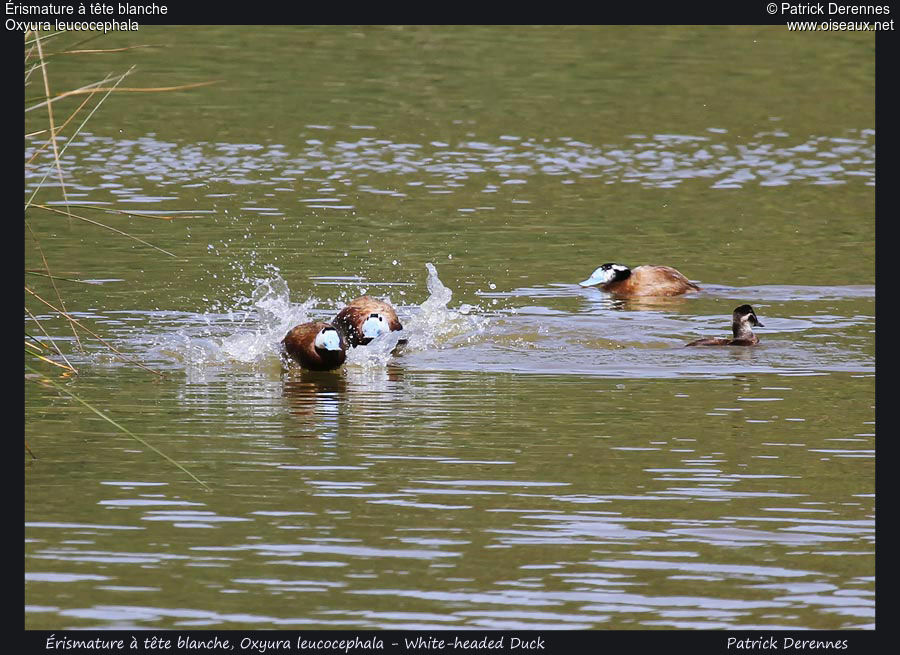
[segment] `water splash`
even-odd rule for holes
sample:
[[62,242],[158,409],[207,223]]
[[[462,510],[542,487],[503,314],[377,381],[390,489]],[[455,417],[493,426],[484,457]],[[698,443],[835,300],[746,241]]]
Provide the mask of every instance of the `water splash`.
[[[241,312],[239,322],[231,327],[240,331],[223,337],[220,344],[220,360],[228,360],[245,363],[262,363],[272,355],[274,347],[292,326],[310,320],[309,311],[316,301],[313,297],[300,304],[291,304],[288,284],[278,275],[271,279],[261,281],[251,294],[249,310]],[[248,325],[253,327],[249,330],[244,330]]]
[[426,268],[428,271],[428,277],[426,281],[426,285],[430,295],[422,305],[422,309],[427,312],[439,308],[446,308],[452,297],[452,291],[441,282],[438,276],[436,268],[432,263],[426,263]]
[[363,347],[352,348],[348,351],[345,366],[367,368],[385,368],[392,358],[399,341],[407,338],[405,329],[400,331],[390,332],[379,336]]
[[417,312],[404,325],[409,342],[404,350],[415,351],[448,347],[476,338],[483,333],[489,321],[487,317],[471,313],[474,308],[468,305],[461,306],[460,311],[450,309],[448,305],[452,297],[452,290],[445,286],[439,278],[436,267],[431,263],[426,263],[428,274],[426,285],[430,295],[418,308]]
[[[234,308],[224,313],[189,314],[182,317],[175,328],[158,337],[157,353],[193,369],[204,369],[241,364],[257,367],[275,366],[280,360],[280,341],[293,326],[313,320],[330,321],[344,304],[337,301],[322,301],[313,295],[299,303],[291,303],[289,286],[279,273],[259,281],[249,297],[234,298]],[[384,369],[399,352],[420,351],[465,343],[484,331],[489,319],[471,313],[474,308],[465,305],[458,311],[447,308],[454,292],[442,283],[433,264],[428,263],[426,286],[430,294],[421,305],[396,306],[404,326],[403,330],[382,335],[365,346],[349,350],[345,366],[352,370]]]

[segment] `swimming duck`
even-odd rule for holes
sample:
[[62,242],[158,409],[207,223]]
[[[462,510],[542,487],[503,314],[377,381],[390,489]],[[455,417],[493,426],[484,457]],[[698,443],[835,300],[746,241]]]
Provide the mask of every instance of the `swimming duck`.
[[672,296],[701,290],[699,286],[691,282],[682,274],[672,267],[655,265],[641,265],[632,270],[627,266],[615,263],[606,263],[597,268],[588,279],[578,283],[584,287],[598,285],[602,290],[618,296]]
[[754,311],[750,305],[746,304],[738,307],[734,310],[732,327],[734,339],[722,338],[707,338],[696,340],[685,345],[688,346],[715,346],[720,345],[749,346],[759,344],[759,339],[752,331],[751,326],[765,327],[758,320]]
[[344,362],[346,358],[347,342],[342,333],[332,325],[324,322],[308,322],[294,327],[287,333],[282,342],[284,352],[304,368],[316,371],[325,371],[339,368]]
[[404,329],[394,309],[390,304],[382,300],[366,295],[353,300],[337,314],[332,324],[344,334],[350,346],[366,345],[376,337],[389,332]]

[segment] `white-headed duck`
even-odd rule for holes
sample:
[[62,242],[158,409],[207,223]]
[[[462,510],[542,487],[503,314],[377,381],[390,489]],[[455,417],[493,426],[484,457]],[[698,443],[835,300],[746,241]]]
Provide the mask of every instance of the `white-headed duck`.
[[344,362],[346,358],[347,342],[343,334],[331,324],[320,322],[308,322],[294,327],[286,335],[282,341],[282,345],[285,353],[304,368],[316,371],[325,371],[339,368]]
[[753,333],[751,326],[765,327],[758,319],[751,305],[745,304],[734,309],[732,326],[733,334],[733,339],[721,338],[705,338],[693,341],[685,346],[717,346],[721,345],[736,346],[751,346],[759,343],[759,338]]
[[366,345],[376,337],[391,331],[396,331],[404,329],[393,307],[385,301],[365,295],[354,299],[343,309],[339,313],[331,323],[344,334],[350,346]]
[[649,296],[673,296],[701,290],[699,286],[691,282],[677,270],[669,266],[651,265],[641,265],[632,270],[627,266],[615,263],[606,263],[597,268],[588,279],[578,283],[584,287],[598,285],[602,290],[620,297]]

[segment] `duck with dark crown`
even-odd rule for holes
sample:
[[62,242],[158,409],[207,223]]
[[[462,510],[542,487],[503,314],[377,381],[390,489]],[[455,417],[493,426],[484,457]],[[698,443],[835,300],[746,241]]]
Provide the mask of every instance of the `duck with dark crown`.
[[342,309],[331,323],[346,336],[347,341],[351,347],[369,344],[374,338],[392,331],[398,331],[404,329],[394,309],[388,302],[366,295],[353,299],[344,309]]
[[327,371],[339,368],[346,360],[347,342],[343,334],[332,325],[324,322],[308,322],[296,326],[289,331],[281,342],[284,353],[304,368],[315,371]]
[[723,345],[734,346],[751,346],[759,343],[759,338],[753,333],[751,326],[765,327],[758,320],[754,310],[749,304],[738,306],[733,312],[732,321],[733,338],[705,338],[696,340],[685,345],[688,346],[719,346]]
[[691,282],[677,270],[669,266],[653,265],[644,265],[631,269],[627,266],[615,263],[606,263],[597,268],[589,278],[579,283],[583,287],[598,285],[604,291],[620,297],[651,296],[673,296],[701,290],[699,286]]

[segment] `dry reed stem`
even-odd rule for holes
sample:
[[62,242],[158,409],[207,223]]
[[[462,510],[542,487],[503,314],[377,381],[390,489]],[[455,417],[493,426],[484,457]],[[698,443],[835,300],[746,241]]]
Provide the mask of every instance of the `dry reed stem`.
[[181,218],[197,218],[200,216],[188,214],[182,216],[178,216],[157,214],[152,214],[112,208],[94,205],[71,203],[70,207],[91,209],[108,213],[119,214],[130,216],[160,220],[171,221]]
[[[160,92],[181,90],[211,85],[219,80],[168,87],[134,88],[119,87],[122,81],[134,70],[134,66],[116,78],[110,75],[100,81],[51,97],[46,62],[48,58],[62,54],[94,54],[124,51],[152,46],[140,45],[114,49],[74,49],[79,46],[98,37],[96,33],[73,44],[68,50],[44,54],[41,42],[65,33],[61,31],[42,36],[36,32],[27,31],[24,38],[26,47],[31,44],[25,55],[26,65],[36,50],[39,61],[26,72],[25,79],[26,87],[31,73],[40,67],[43,77],[44,101],[25,109],[25,113],[47,105],[49,120],[49,137],[47,143],[41,146],[26,164],[30,164],[49,144],[53,149],[54,166],[49,167],[24,206],[26,210],[32,206],[48,211],[61,214],[99,226],[127,237],[170,256],[175,255],[128,233],[85,217],[72,214],[61,166],[61,156],[104,101],[113,91],[142,92]],[[25,285],[26,291],[68,320],[77,344],[82,347],[75,325],[87,332],[123,359],[163,378],[162,373],[151,369],[125,355],[70,315],[55,283],[55,279],[67,279],[52,275],[38,238],[26,220],[26,224],[41,257],[45,272],[31,271],[49,278],[61,308],[57,308]],[[66,210],[64,211],[43,205],[32,205],[35,197],[54,168],[58,175]],[[82,94],[89,95],[58,129],[55,125],[52,104],[62,98]],[[62,147],[58,148],[57,139],[61,132],[81,111],[95,93],[106,92]],[[99,207],[92,207],[101,211],[166,220],[172,220],[176,217],[145,214]],[[71,371],[77,373],[56,344],[26,307],[26,311],[53,345],[54,349],[65,361]],[[67,367],[36,354],[31,353],[43,360],[63,368]],[[103,87],[109,80],[115,80],[112,87]],[[25,136],[41,134],[47,130],[40,130]],[[27,41],[33,35],[33,41]],[[84,207],[91,205],[74,205]]]
[[[88,96],[59,128],[57,134],[61,133],[69,123],[91,99],[92,96]],[[32,162],[50,143],[49,141],[37,149],[30,159],[26,162],[26,166]],[[41,130],[27,135],[27,137],[39,135],[47,130]]]
[[[68,32],[64,30],[58,31],[47,34],[42,37],[45,42],[50,39],[63,34],[67,34]],[[27,41],[29,35],[33,34],[37,37],[37,33],[30,30],[25,32],[24,39],[24,45],[29,45],[29,43],[34,43],[34,41]]]
[[32,274],[64,281],[82,284],[97,284],[97,282],[69,278],[50,274],[42,270],[34,269],[25,269],[24,272],[28,274]]
[[69,47],[73,48],[101,37],[105,35],[98,32],[88,33],[89,35],[79,41],[77,41],[70,46]]
[[24,343],[24,347],[29,350],[30,354],[44,362],[71,372],[78,373],[67,366],[54,361],[34,351],[36,347],[35,345],[26,341]]
[[[60,155],[65,152],[68,147],[87,122],[93,115],[109,95],[112,91],[107,91],[106,95],[102,98],[98,102],[72,135],[60,151]],[[52,169],[51,167],[38,184],[25,206],[26,210],[31,205],[35,197]],[[117,86],[134,68],[133,67],[120,77],[116,83]]]
[[[209,80],[211,81],[200,82],[182,85],[167,87],[133,87],[111,88],[99,88],[93,90],[95,91],[139,92],[163,92],[183,90],[216,84],[222,80]],[[87,93],[87,90],[71,90],[53,97],[54,102],[65,97]]]
[[[177,467],[206,489],[208,492],[210,489],[207,484],[202,481],[182,465],[145,440],[126,429],[108,416],[48,377],[44,377],[41,379],[32,379],[32,381],[38,384],[46,384],[48,383],[86,407],[94,413],[149,449],[153,451]],[[40,373],[26,364],[25,367],[33,373],[41,377]]]
[[55,56],[61,54],[90,54],[113,53],[126,51],[134,49],[156,47],[147,43],[143,45],[137,45],[111,49],[72,50],[67,50],[55,53],[51,56]]
[[[34,241],[44,265],[44,269],[49,273],[50,269],[42,248],[38,239],[27,220],[26,219],[25,224]],[[61,306],[62,306],[65,311],[65,306],[53,277],[51,275],[50,279],[51,285]],[[69,324],[71,328],[77,344],[79,348],[83,348],[74,325]]]
[[[99,81],[90,83],[78,88],[80,92],[86,93],[115,78],[108,75]],[[49,103],[46,99],[44,101],[27,107],[24,110],[25,113],[41,108]],[[117,84],[121,82],[121,81],[128,73],[119,76]],[[30,100],[26,98],[26,102]],[[52,98],[49,102],[53,102]]]
[[57,132],[55,128],[52,106],[49,102],[50,97],[49,80],[47,75],[46,66],[41,45],[39,33],[36,33],[35,45],[37,49],[42,71],[43,83],[46,98],[48,102],[47,106],[50,129],[51,133],[50,138],[53,148],[55,162],[62,191],[64,201],[68,206],[68,198],[62,172],[56,140],[56,136]]
[[165,377],[164,374],[154,370],[127,356],[84,325],[76,319],[65,312],[57,308],[40,296],[26,285],[24,290],[58,313],[66,317],[70,322],[79,327],[95,338],[127,362],[134,364],[160,377]]
[[77,374],[77,370],[72,365],[50,335],[46,331],[41,324],[26,306],[25,311],[28,315],[35,323],[40,331],[48,338],[56,351],[71,369],[71,370]]
[[70,96],[102,91],[109,92],[159,92],[177,91],[211,85],[221,82],[221,80],[212,80],[169,87],[95,87],[100,82],[91,84],[78,89],[64,92],[53,97],[53,98],[26,108],[25,112],[31,111]]
[[82,216],[76,215],[69,211],[64,211],[43,205],[34,205],[34,207],[47,211],[64,215],[104,228],[132,239],[140,243],[172,257],[176,257],[174,254],[167,251],[139,238],[129,234],[123,231]]

